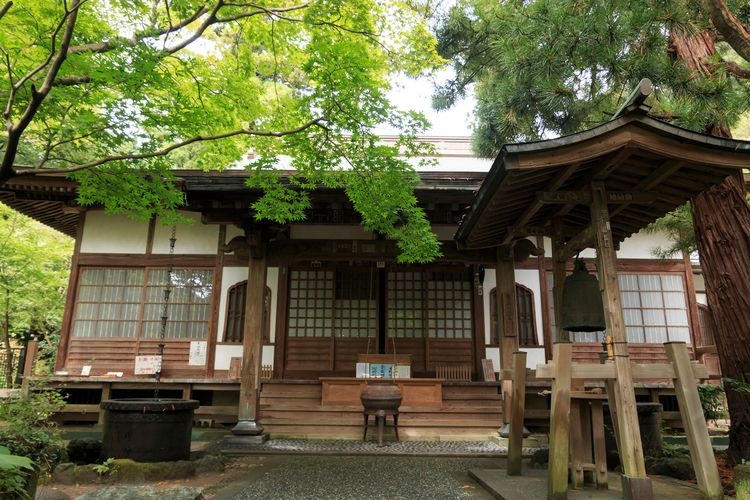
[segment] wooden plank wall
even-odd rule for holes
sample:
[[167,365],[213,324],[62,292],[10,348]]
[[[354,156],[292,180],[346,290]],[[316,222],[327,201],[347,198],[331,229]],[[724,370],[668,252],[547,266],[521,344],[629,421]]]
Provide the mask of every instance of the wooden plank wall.
[[[663,364],[668,362],[666,351],[662,344],[647,344],[629,343],[628,346],[630,359],[634,363],[654,363]],[[603,351],[601,343],[573,343],[573,363],[599,363],[599,353]],[[693,357],[693,347],[687,347],[692,359]]]
[[[140,344],[135,339],[74,338],[69,341],[69,348],[64,370],[69,371],[71,375],[78,375],[83,365],[92,365],[91,375],[102,375],[108,372],[123,372],[124,376],[133,375],[136,355],[154,355],[158,353],[159,339],[140,340]],[[205,375],[207,366],[189,366],[190,340],[166,340],[165,344],[163,374],[167,376],[184,375]]]

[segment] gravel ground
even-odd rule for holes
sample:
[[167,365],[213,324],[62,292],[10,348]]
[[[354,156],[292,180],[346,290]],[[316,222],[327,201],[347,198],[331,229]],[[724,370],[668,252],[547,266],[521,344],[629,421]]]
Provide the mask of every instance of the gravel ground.
[[217,493],[214,500],[271,499],[446,499],[478,498],[486,500],[492,497],[468,475],[468,469],[480,467],[502,467],[505,460],[494,458],[423,457],[387,456],[277,456],[260,457],[258,465],[248,469],[242,481]]

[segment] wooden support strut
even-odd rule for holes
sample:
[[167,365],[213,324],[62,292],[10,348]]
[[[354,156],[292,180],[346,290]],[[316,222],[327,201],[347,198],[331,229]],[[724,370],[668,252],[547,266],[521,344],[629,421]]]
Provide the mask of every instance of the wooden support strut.
[[524,426],[525,393],[526,387],[526,363],[527,353],[518,351],[513,353],[513,379],[508,449],[507,475],[521,475],[522,471],[522,446]]
[[706,426],[694,375],[685,342],[667,342],[665,346],[667,355],[674,369],[674,386],[680,410],[681,416],[685,429],[692,461],[699,488],[704,498],[712,500],[719,500],[724,498],[723,491],[712,447]]
[[243,358],[241,371],[238,422],[231,432],[236,435],[259,435],[263,433],[263,427],[257,423],[260,391],[260,374],[262,361],[261,357],[264,299],[264,292],[266,284],[267,266],[265,246],[260,233],[251,233],[251,249],[248,268],[246,315],[243,342]]
[[552,402],[550,416],[549,454],[548,475],[548,499],[553,500],[567,499],[570,413],[571,372],[572,352],[572,344],[568,342],[556,342],[553,347],[553,360],[555,375],[552,385]]
[[[618,448],[624,473],[623,477],[624,491],[637,491],[641,498],[652,498],[651,488],[646,477],[645,464],[640,434],[628,347],[616,267],[616,254],[610,224],[606,193],[602,182],[591,182],[592,203],[590,208],[597,246],[597,265],[602,292],[607,330],[614,340],[614,351],[615,379],[612,385],[613,397],[617,409],[616,424]],[[638,487],[630,490],[628,486],[632,478]]]

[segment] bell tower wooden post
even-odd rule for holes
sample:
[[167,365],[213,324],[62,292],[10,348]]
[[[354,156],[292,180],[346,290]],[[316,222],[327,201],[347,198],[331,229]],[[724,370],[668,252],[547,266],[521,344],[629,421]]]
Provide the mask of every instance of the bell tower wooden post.
[[[518,350],[516,293],[515,284],[515,268],[511,244],[498,247],[496,269],[496,307],[498,314],[497,321],[501,362],[501,370],[510,370],[513,363],[513,353]],[[507,434],[507,425],[510,421],[510,415],[512,391],[512,381],[506,380],[502,381],[503,402],[503,427],[501,434]]]
[[238,423],[232,430],[233,435],[248,436],[260,436],[263,432],[263,428],[258,422],[258,416],[260,389],[260,369],[261,371],[263,313],[267,271],[266,250],[266,242],[259,231],[253,231],[248,237],[250,252],[248,270],[246,311],[243,335],[243,354],[241,370]]
[[597,260],[607,331],[613,338],[615,374],[614,383],[610,385],[613,393],[609,395],[615,404],[616,411],[612,419],[616,421],[615,427],[620,458],[623,470],[623,498],[640,500],[653,498],[652,486],[650,480],[646,475],[633,383],[619,284],[616,269],[616,256],[609,215],[606,193],[603,183],[594,181],[591,185],[592,201],[591,208],[591,218],[596,240]]

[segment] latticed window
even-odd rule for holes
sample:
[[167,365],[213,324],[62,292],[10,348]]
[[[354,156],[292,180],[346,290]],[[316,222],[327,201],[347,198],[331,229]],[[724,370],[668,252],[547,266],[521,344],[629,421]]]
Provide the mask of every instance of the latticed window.
[[[518,342],[520,347],[534,347],[539,345],[536,330],[534,299],[532,290],[520,284],[515,285],[516,294],[518,333]],[[497,297],[496,290],[494,287],[490,292],[489,298],[490,306],[490,330],[494,339],[493,343],[500,343],[499,334],[497,307]]]
[[[661,343],[669,341],[681,341],[690,342],[690,335],[686,296],[683,276],[679,274],[650,274],[620,273],[618,277],[625,325],[629,343]],[[603,332],[571,332],[571,340],[578,342],[602,342]],[[555,332],[554,300],[550,300],[549,314],[551,326]],[[553,286],[552,275],[548,273],[548,296],[553,297],[552,290]]]
[[[227,301],[226,322],[224,334],[224,342],[231,343],[242,343],[244,336],[244,327],[247,296],[247,280],[234,285],[228,289],[227,296]],[[270,343],[270,326],[272,293],[270,288],[266,286],[264,296],[262,341],[266,344]]]
[[335,299],[334,303],[335,333],[336,337],[375,337],[377,333],[377,323],[375,293],[372,273],[368,271],[337,271],[335,282]]
[[387,291],[388,295],[387,310],[387,325],[389,336],[400,338],[424,338],[424,305],[425,295],[423,279],[423,273],[418,271],[390,271],[387,276]]
[[[146,268],[85,268],[80,271],[76,308],[73,316],[72,335],[78,337],[134,338],[159,338],[161,334],[161,320],[164,304],[164,291],[167,280],[166,269]],[[165,339],[207,339],[209,327],[213,272],[205,269],[177,269],[172,272],[172,289],[168,311],[168,320]]]
[[333,308],[334,296],[334,280],[335,274],[333,270],[291,270],[289,280],[288,336],[293,337],[330,337],[333,332],[333,324],[334,312]]
[[457,338],[468,339],[472,337],[472,284],[470,280],[470,275],[466,272],[432,272],[427,274],[426,286],[427,290],[427,299],[425,303],[428,337],[433,338]]
[[389,335],[398,338],[453,338],[466,339],[472,337],[472,286],[469,273],[460,271],[390,271],[387,279],[388,303],[387,326]]
[[622,303],[628,340],[630,342],[662,343],[669,341],[690,341],[690,334],[683,276],[664,274],[619,274],[618,278],[622,297]]

